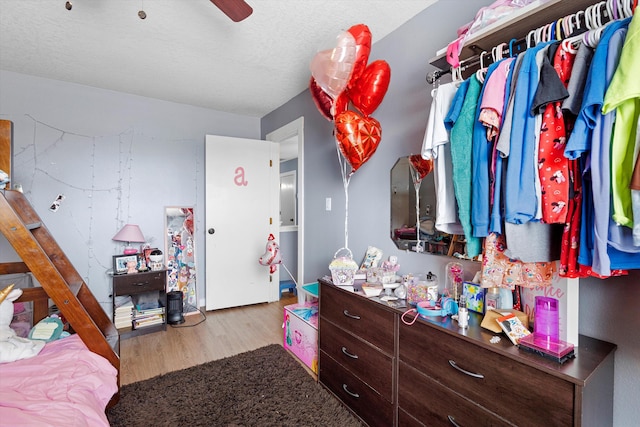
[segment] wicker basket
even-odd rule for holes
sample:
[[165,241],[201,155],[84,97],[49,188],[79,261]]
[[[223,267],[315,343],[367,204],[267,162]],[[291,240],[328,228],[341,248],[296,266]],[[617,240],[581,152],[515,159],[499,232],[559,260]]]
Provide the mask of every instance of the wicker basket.
[[[354,283],[354,277],[358,267],[357,263],[353,260],[352,253],[348,248],[341,248],[335,253],[333,261],[330,263],[329,267],[334,285],[343,286],[352,286]],[[341,251],[346,251],[349,256],[338,256]]]

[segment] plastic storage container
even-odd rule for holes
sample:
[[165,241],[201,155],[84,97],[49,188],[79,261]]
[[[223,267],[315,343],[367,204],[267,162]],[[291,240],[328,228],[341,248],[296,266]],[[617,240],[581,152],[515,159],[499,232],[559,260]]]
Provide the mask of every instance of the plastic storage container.
[[535,303],[534,326],[534,331],[537,336],[545,339],[551,342],[559,342],[559,303],[557,299],[549,297],[535,296]]
[[407,303],[414,306],[423,301],[437,301],[439,295],[437,276],[430,272],[426,274],[418,274],[410,280],[407,286]]

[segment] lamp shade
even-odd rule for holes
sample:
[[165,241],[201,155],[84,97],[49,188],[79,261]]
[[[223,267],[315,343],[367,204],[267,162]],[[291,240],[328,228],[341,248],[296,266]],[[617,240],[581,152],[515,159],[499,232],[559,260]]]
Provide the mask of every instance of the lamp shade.
[[111,240],[117,241],[126,242],[128,247],[124,251],[125,254],[135,253],[138,251],[128,246],[131,242],[145,242],[145,239],[138,225],[126,224]]

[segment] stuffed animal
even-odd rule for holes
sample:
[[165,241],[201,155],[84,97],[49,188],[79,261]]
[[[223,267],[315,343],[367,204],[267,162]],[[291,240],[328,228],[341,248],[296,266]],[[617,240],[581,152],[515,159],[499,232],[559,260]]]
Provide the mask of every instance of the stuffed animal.
[[0,363],[4,363],[32,357],[38,354],[45,345],[44,341],[35,340],[19,337],[16,333],[10,326],[14,311],[13,302],[22,295],[22,290],[18,289],[12,290],[14,285],[10,285],[0,292]]

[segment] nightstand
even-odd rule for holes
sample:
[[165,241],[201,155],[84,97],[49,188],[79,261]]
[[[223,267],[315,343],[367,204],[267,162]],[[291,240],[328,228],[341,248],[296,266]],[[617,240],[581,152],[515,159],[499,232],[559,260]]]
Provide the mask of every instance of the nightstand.
[[[140,272],[133,274],[112,275],[113,290],[112,294],[113,318],[121,338],[122,339],[153,332],[166,330],[166,319],[165,315],[166,305],[166,270]],[[120,320],[116,323],[116,318],[122,319],[125,309],[116,307],[116,297],[130,296],[134,305],[142,299],[149,300],[150,298],[155,301],[154,295],[158,295],[158,302],[160,307],[156,309],[149,308],[138,313],[132,306],[133,314],[130,322],[123,326]]]

